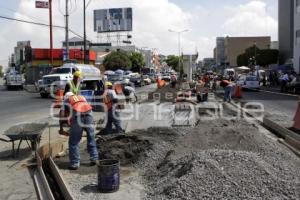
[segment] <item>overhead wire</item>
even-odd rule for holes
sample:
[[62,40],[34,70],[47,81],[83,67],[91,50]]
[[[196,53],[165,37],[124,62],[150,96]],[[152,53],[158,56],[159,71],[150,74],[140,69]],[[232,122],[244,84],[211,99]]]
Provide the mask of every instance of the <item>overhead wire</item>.
[[[51,25],[39,22],[28,21],[26,20],[14,18],[0,15],[0,18],[8,20],[10,20],[24,23],[36,25],[47,27],[48,27]],[[70,32],[77,36],[81,38],[83,38],[83,37],[71,29],[69,29]],[[54,29],[55,28],[65,29],[65,26],[53,25]]]

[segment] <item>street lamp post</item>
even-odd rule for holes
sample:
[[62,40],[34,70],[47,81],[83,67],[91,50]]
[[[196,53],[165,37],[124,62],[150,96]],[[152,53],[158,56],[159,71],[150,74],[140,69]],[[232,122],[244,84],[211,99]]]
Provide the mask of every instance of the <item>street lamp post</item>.
[[180,76],[182,76],[181,71],[181,66],[180,62],[181,64],[181,58],[180,60],[181,56],[181,33],[190,31],[186,29],[181,31],[176,31],[169,29],[169,32],[173,32],[178,34],[178,68],[180,71],[179,70]]

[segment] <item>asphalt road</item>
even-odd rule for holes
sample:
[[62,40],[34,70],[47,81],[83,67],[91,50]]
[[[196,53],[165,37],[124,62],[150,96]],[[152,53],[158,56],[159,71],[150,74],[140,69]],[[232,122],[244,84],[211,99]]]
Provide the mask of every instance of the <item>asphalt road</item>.
[[46,118],[49,114],[49,110],[52,100],[53,99],[42,99],[38,93],[29,93],[25,91],[21,90],[7,91],[2,87],[0,90],[0,129],[1,133],[8,128],[13,125],[18,123],[27,122],[39,121],[44,118]]
[[[43,120],[47,119],[50,115],[50,109],[53,99],[47,98],[49,99],[42,99],[38,93],[29,93],[22,90],[8,91],[2,86],[0,86],[0,135],[8,128],[15,124],[26,122],[34,122]],[[137,95],[153,91],[157,85],[154,84],[136,88]]]
[[297,109],[299,97],[298,97],[294,95],[287,94],[283,94],[278,92],[271,92],[262,90],[260,91],[243,91],[243,97],[242,101],[254,102],[258,102],[263,104],[266,112],[273,114],[281,115],[287,117],[287,120],[292,120],[294,116]]

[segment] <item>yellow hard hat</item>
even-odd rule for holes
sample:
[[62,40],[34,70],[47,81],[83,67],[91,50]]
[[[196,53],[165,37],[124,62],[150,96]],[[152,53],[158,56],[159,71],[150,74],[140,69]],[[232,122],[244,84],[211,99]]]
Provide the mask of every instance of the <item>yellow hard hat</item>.
[[109,82],[109,81],[104,84],[107,86],[113,86],[112,82]]
[[79,77],[80,78],[81,77],[81,73],[78,69],[78,71],[75,71],[73,74],[74,77]]

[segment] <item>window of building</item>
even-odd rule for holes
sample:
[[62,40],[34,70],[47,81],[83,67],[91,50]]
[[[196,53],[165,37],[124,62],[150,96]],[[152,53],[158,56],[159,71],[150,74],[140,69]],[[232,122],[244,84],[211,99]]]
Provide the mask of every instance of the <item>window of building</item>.
[[296,33],[296,44],[300,44],[300,30],[297,30]]
[[296,10],[299,14],[300,12],[300,0],[296,0]]

